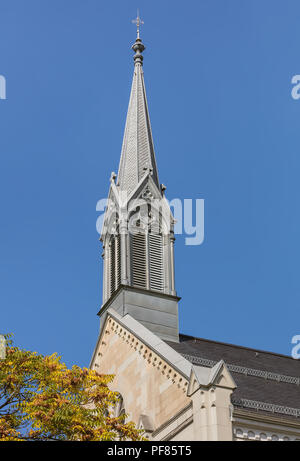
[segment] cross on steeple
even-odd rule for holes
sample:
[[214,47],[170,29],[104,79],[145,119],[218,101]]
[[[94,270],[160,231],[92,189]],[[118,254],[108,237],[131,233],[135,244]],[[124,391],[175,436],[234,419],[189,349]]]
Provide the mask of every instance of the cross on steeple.
[[139,32],[140,34],[140,25],[143,25],[144,23],[144,21],[140,18],[139,14],[139,10],[137,10],[137,15],[136,19],[134,19],[133,18],[132,23],[136,24],[137,28],[137,39],[141,38],[140,37]]

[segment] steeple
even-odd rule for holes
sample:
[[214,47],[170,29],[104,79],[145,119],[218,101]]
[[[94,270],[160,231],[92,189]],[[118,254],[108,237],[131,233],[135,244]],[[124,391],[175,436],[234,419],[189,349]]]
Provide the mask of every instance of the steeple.
[[138,184],[144,175],[146,170],[150,169],[153,180],[159,189],[159,182],[152,135],[144,80],[143,65],[143,53],[145,47],[139,36],[139,26],[142,22],[139,17],[135,21],[138,27],[136,42],[131,46],[135,53],[134,58],[134,69],[133,78],[124,135],[120,162],[117,183],[121,190],[127,191],[128,196]]
[[142,22],[138,16],[135,21],[137,25],[137,38],[132,47],[134,53],[134,71],[118,175],[112,172],[110,180],[109,200],[105,213],[101,238],[103,245],[103,303],[99,314],[103,322],[109,308],[112,308],[122,315],[129,314],[163,339],[178,341],[178,299],[175,288],[174,269],[174,220],[164,193],[165,187],[159,183],[143,74],[143,52],[145,48],[139,35],[139,28]]

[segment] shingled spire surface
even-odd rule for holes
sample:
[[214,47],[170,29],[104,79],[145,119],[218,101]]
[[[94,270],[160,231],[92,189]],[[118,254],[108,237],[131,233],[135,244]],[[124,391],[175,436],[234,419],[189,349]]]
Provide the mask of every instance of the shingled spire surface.
[[125,128],[119,169],[117,183],[121,190],[126,191],[129,195],[135,188],[141,179],[150,168],[152,178],[159,189],[159,182],[152,136],[150,120],[148,109],[144,79],[142,63],[143,59],[142,53],[145,48],[139,36],[132,47],[135,52],[134,59],[134,71],[130,97]]

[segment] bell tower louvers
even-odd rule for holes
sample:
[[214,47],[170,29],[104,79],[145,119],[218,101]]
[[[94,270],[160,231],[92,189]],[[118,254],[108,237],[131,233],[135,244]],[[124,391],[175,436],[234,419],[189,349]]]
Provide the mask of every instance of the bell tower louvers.
[[138,34],[137,38],[132,47],[134,51],[134,71],[121,154],[118,175],[112,172],[107,206],[105,213],[101,238],[103,246],[103,303],[99,313],[102,325],[108,309],[112,308],[122,315],[129,314],[164,340],[178,341],[178,298],[175,290],[174,267],[174,220],[164,193],[165,187],[159,183],[158,171],[156,162],[145,88],[143,69],[143,52],[145,48]]

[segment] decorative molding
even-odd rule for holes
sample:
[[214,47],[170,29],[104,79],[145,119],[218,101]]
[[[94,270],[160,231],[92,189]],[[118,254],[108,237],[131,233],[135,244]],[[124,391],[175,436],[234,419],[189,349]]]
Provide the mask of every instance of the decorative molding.
[[260,412],[247,408],[237,407],[233,407],[233,415],[232,417],[235,425],[240,424],[245,424],[250,427],[250,426],[259,424],[268,425],[273,425],[282,427],[284,431],[292,429],[298,432],[300,429],[300,418],[295,418],[283,417],[283,415],[274,413]]
[[293,435],[288,436],[280,432],[261,429],[250,428],[239,426],[233,427],[233,439],[236,441],[243,441],[247,440],[251,441],[287,441],[300,440],[300,438]]
[[[263,378],[269,380],[280,382],[284,382],[286,383],[300,385],[300,377],[295,377],[283,375],[267,371],[259,370],[241,366],[226,363],[227,367],[228,367],[229,371],[241,374]],[[215,361],[187,354],[182,354],[187,360],[196,365],[200,365],[209,367],[213,367],[218,361]]]
[[[185,393],[187,392],[188,382],[179,372],[178,370],[165,360],[158,354],[136,337],[135,335],[122,325],[112,318],[109,318],[104,332],[104,336],[101,342],[102,350],[103,351],[100,356],[104,356],[106,344],[104,340],[106,335],[108,335],[112,332],[117,335],[132,348],[136,351],[150,364],[157,368],[166,378],[171,380],[173,384],[174,384]],[[99,362],[95,366],[99,367],[100,366]]]
[[248,408],[258,410],[287,415],[289,416],[300,417],[300,409],[282,406],[264,402],[257,401],[246,399],[236,399],[232,398],[232,402],[235,406],[244,408]]
[[153,200],[155,197],[154,196],[150,190],[149,185],[147,184],[142,194],[142,198],[146,200]]

